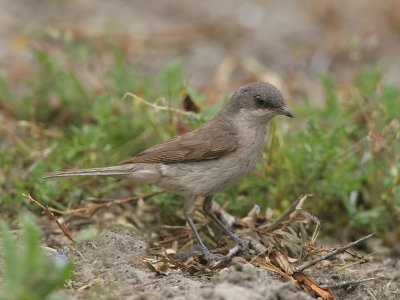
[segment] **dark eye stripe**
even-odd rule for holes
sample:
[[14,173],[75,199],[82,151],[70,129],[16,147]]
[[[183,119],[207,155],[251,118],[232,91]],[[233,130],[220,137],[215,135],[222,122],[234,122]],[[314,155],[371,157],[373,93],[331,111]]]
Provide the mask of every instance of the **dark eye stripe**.
[[268,103],[267,102],[267,101],[263,99],[260,95],[255,95],[254,97],[256,101],[259,106],[266,107]]
[[262,98],[262,96],[258,95],[254,95],[254,98],[257,106],[261,107],[265,109],[276,109],[280,107],[279,103],[278,103],[275,101],[269,101],[266,99]]

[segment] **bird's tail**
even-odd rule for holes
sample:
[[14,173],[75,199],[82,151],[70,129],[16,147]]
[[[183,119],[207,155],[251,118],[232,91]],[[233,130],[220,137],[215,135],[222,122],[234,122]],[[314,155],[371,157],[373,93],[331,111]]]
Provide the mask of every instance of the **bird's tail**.
[[132,171],[125,165],[118,165],[120,166],[102,167],[98,168],[78,169],[64,170],[52,172],[47,173],[43,174],[43,178],[61,177],[80,176],[92,176],[96,175],[107,176],[124,176],[129,175]]

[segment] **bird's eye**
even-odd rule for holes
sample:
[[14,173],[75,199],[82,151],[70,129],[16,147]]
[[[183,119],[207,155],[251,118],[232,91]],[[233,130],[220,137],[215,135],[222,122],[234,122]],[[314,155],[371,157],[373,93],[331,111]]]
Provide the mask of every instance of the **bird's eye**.
[[255,95],[254,97],[256,101],[256,103],[260,106],[265,106],[266,102],[260,95]]

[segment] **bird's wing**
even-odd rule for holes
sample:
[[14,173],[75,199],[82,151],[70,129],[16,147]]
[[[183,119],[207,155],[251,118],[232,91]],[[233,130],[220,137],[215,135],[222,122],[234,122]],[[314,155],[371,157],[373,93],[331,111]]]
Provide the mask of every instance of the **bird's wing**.
[[214,159],[236,150],[238,146],[236,132],[229,124],[220,124],[207,123],[206,125],[194,131],[193,131],[156,145],[140,153],[131,159],[121,162],[121,164],[136,163],[167,163],[190,162]]

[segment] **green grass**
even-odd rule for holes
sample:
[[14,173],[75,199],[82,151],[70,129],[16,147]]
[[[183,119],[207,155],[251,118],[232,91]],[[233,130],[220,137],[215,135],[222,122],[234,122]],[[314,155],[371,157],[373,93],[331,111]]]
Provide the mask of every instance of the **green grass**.
[[54,293],[56,290],[63,286],[72,275],[72,263],[61,258],[57,261],[56,257],[52,257],[41,248],[39,232],[32,218],[25,214],[21,219],[22,231],[22,237],[18,242],[7,226],[2,221],[1,227],[0,260],[2,272],[0,279],[0,300],[22,300],[65,299],[62,295]]
[[[125,184],[108,178],[74,178],[55,180],[41,180],[42,172],[65,168],[105,166],[127,158],[147,147],[175,135],[182,123],[190,129],[196,128],[218,110],[205,104],[203,97],[188,87],[179,62],[172,62],[155,78],[141,78],[126,61],[122,52],[114,48],[114,65],[102,75],[103,89],[95,90],[87,88],[70,66],[89,59],[82,49],[71,51],[68,63],[57,61],[52,55],[37,51],[36,56],[41,69],[39,76],[24,84],[22,93],[13,92],[0,78],[0,98],[18,124],[15,136],[10,138],[13,146],[0,149],[0,181],[1,215],[17,215],[24,202],[22,193],[31,193],[38,201],[64,210],[72,201],[76,206],[86,197],[101,197]],[[304,99],[289,104],[297,118],[293,120],[278,118],[270,125],[268,146],[262,160],[252,172],[236,186],[217,196],[219,202],[229,202],[228,209],[239,215],[245,214],[254,203],[281,211],[302,194],[312,193],[316,196],[308,204],[308,210],[322,219],[325,232],[341,232],[344,226],[360,232],[375,232],[388,241],[400,233],[398,222],[400,218],[400,172],[399,168],[400,138],[399,130],[400,114],[400,93],[398,88],[383,82],[380,70],[366,66],[346,88],[339,88],[327,74],[320,79],[327,93],[320,106]],[[180,108],[182,100],[188,91],[201,108],[201,115],[195,118],[164,111],[158,111],[130,99],[121,100],[125,92],[132,92],[150,101],[165,98],[165,105]],[[152,203],[163,207],[167,214],[176,211],[181,202],[176,196],[164,194],[153,199]],[[147,192],[155,187],[140,187],[136,192]]]

